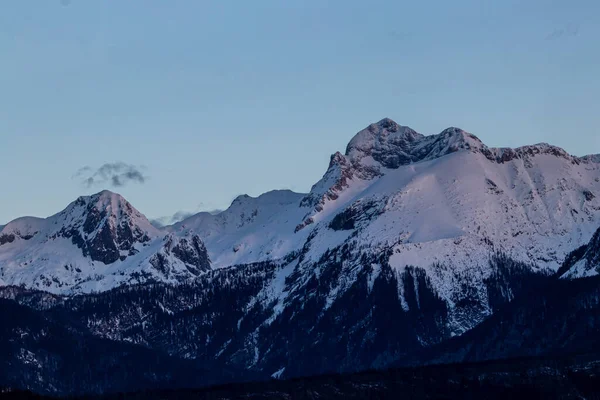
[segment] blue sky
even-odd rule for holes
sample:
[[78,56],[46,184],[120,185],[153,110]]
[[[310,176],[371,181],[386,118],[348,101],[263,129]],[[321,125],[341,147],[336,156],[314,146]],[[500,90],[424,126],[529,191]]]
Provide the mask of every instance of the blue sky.
[[[574,154],[600,153],[600,50],[600,3],[596,0],[554,1],[550,0],[362,1],[319,1],[81,0],[7,0],[0,5],[0,155],[1,164],[0,224],[22,215],[47,216],[60,210],[76,197],[106,188],[120,192],[149,217],[167,216],[177,211],[223,208],[239,193],[254,195],[281,187],[304,192],[324,174],[331,153],[344,149],[352,135],[370,123],[387,116],[424,134],[437,133],[451,125],[475,133],[489,146],[517,146],[545,141],[562,147]],[[75,174],[85,165],[92,169],[115,162],[139,166],[146,179],[115,188],[107,182],[86,187]]]

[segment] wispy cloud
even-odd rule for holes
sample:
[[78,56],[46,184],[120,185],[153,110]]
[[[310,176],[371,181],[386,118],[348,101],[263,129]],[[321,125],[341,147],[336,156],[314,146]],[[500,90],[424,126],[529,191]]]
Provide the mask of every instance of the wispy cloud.
[[167,216],[151,219],[150,222],[155,226],[159,228],[174,224],[183,220],[193,215],[195,213],[184,211],[179,211],[171,216]]
[[160,228],[174,224],[182,221],[191,216],[196,214],[200,212],[207,212],[214,215],[219,213],[224,210],[218,209],[205,210],[202,202],[199,207],[195,212],[185,211],[179,211],[174,214],[170,216],[165,216],[152,219],[150,221],[153,225]]
[[147,178],[143,173],[141,167],[121,162],[105,163],[96,169],[89,166],[85,166],[81,168],[74,174],[73,178],[80,180],[81,184],[88,188],[103,185],[101,186],[123,187],[130,183],[135,183],[142,184],[146,182]]
[[[150,222],[156,227],[160,228],[178,223],[193,215],[194,215],[198,212],[179,211],[171,216],[167,216],[151,219]],[[206,212],[213,214],[217,214],[223,210],[212,210]]]
[[579,35],[580,29],[579,25],[571,23],[565,26],[555,29],[547,35],[546,40],[557,40],[561,38],[568,37],[574,37]]

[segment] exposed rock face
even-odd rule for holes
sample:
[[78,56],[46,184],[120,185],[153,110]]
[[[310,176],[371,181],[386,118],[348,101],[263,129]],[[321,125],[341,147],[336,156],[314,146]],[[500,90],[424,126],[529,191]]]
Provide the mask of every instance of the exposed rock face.
[[590,201],[594,200],[596,196],[590,191],[588,190],[584,190],[583,193],[586,201]]
[[330,222],[329,227],[334,230],[353,230],[359,227],[359,223],[367,223],[379,215],[383,212],[382,201],[378,202],[373,200],[358,200],[334,217]]
[[168,234],[163,240],[164,243],[160,251],[150,258],[150,264],[163,275],[168,277],[172,275],[180,276],[182,280],[189,279],[189,274],[183,274],[174,267],[177,260],[184,264],[188,272],[194,276],[199,276],[202,272],[206,272],[211,269],[210,260],[206,249],[199,236],[195,234],[185,237],[178,237],[172,234]]
[[360,162],[362,158],[370,157],[381,165],[387,168],[397,168],[401,165],[409,164],[417,160],[417,155],[412,153],[417,142],[424,138],[424,136],[407,127],[398,125],[397,123],[389,119],[385,119],[375,124],[372,124],[364,130],[358,133],[349,143],[346,149],[346,156],[348,156],[356,163]]
[[7,243],[11,243],[15,240],[16,236],[15,235],[11,233],[12,234],[6,234],[0,235],[0,246]]
[[386,168],[395,169],[403,165],[438,158],[462,150],[466,150],[483,154],[491,161],[504,163],[517,159],[529,160],[535,156],[545,154],[563,158],[575,163],[590,162],[598,163],[600,159],[597,155],[586,156],[581,158],[572,156],[561,148],[544,143],[516,148],[490,148],[483,144],[479,138],[472,134],[455,127],[447,128],[438,135],[424,136],[405,126],[401,126],[389,119],[384,119],[379,122],[370,126],[356,135],[348,145],[346,155],[356,164],[362,160],[370,157],[378,164]]
[[203,272],[210,270],[210,260],[206,249],[199,236],[194,234],[189,241],[187,238],[181,238],[176,246],[172,250],[174,255],[180,260],[186,264],[186,265],[196,276]]
[[39,222],[42,219],[34,218],[20,218],[13,222],[22,222],[25,220],[31,220],[31,223],[25,223],[16,227],[12,227],[12,223],[6,226],[0,226],[0,246],[8,243],[12,243],[16,240],[24,240],[26,241],[32,239],[39,231]]
[[480,151],[487,148],[476,136],[454,127],[448,128],[437,135],[427,136],[422,135],[407,127],[401,126],[389,119],[385,119],[359,132],[349,143],[346,149],[346,155],[354,165],[366,165],[375,163],[373,168],[382,167],[392,169],[396,169],[401,166],[417,162],[441,157],[448,154],[462,150]]
[[296,232],[313,223],[313,219],[314,215],[322,211],[326,202],[337,200],[341,192],[348,188],[352,180],[370,180],[381,175],[380,169],[370,165],[363,165],[358,161],[350,159],[338,152],[331,156],[329,167],[322,180],[313,187],[310,194],[303,198],[300,204],[301,207],[312,207],[312,209],[304,218],[301,224],[296,227]]
[[55,238],[59,237],[70,238],[73,243],[81,249],[85,257],[89,256],[94,261],[99,261],[105,264],[111,264],[119,260],[123,261],[130,255],[137,253],[136,245],[146,243],[151,240],[149,233],[154,233],[145,226],[145,218],[124,199],[106,191],[89,198],[80,198],[68,209],[62,212],[66,217],[75,215],[79,217],[70,219],[70,223],[62,227],[63,228],[51,237]]
[[568,255],[563,265],[558,272],[559,275],[564,278],[577,278],[596,275],[600,274],[600,229],[598,229],[588,244],[577,249]]

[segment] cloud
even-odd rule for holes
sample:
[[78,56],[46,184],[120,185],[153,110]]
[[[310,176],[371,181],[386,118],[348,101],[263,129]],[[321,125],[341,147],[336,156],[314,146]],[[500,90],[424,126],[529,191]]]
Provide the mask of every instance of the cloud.
[[203,211],[206,212],[212,215],[216,215],[224,211],[223,209],[213,209],[209,210]]
[[388,36],[395,39],[407,39],[409,36],[410,35],[405,32],[394,29],[387,31]]
[[[171,216],[166,216],[155,218],[150,220],[151,224],[159,228],[175,224],[182,221],[191,216],[196,214],[201,211],[194,212],[184,211],[179,211]],[[223,211],[219,209],[213,209],[215,210],[202,211],[203,212],[207,212],[213,215],[217,214]]]
[[210,208],[211,206],[210,205],[203,202],[201,202],[196,209],[196,211],[194,214],[201,212],[205,212],[214,215],[218,214],[224,211],[224,209],[218,208]]
[[167,226],[172,225],[185,219],[193,215],[195,213],[184,211],[179,211],[171,216],[165,216],[153,219],[150,220],[151,224],[156,227],[161,228]]
[[580,29],[578,24],[571,24],[573,23],[567,25],[560,28],[554,29],[551,33],[547,35],[546,40],[557,40],[564,37],[573,37],[579,35],[579,29]]
[[101,185],[103,186],[108,185],[114,187],[123,187],[130,183],[145,184],[147,177],[143,173],[140,167],[122,162],[105,163],[97,169],[87,166],[82,167],[74,174],[73,178],[80,180],[81,184],[88,188]]

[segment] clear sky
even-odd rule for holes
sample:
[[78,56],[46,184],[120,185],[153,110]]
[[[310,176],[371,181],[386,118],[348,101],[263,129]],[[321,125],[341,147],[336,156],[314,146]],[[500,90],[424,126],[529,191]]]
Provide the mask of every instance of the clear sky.
[[[515,146],[549,141],[576,155],[600,152],[600,0],[456,0],[452,1],[344,0],[259,0],[255,1],[145,0],[1,0],[0,8],[0,224],[22,215],[47,216],[59,211],[76,197],[106,188],[119,192],[150,218],[170,215],[180,210],[193,211],[226,207],[238,193],[254,195],[281,187],[304,192],[324,174],[331,154],[344,148],[354,133],[385,116],[425,134],[437,133],[449,126],[457,126],[476,134],[489,146]],[[109,178],[116,170],[121,179],[117,188]]]

